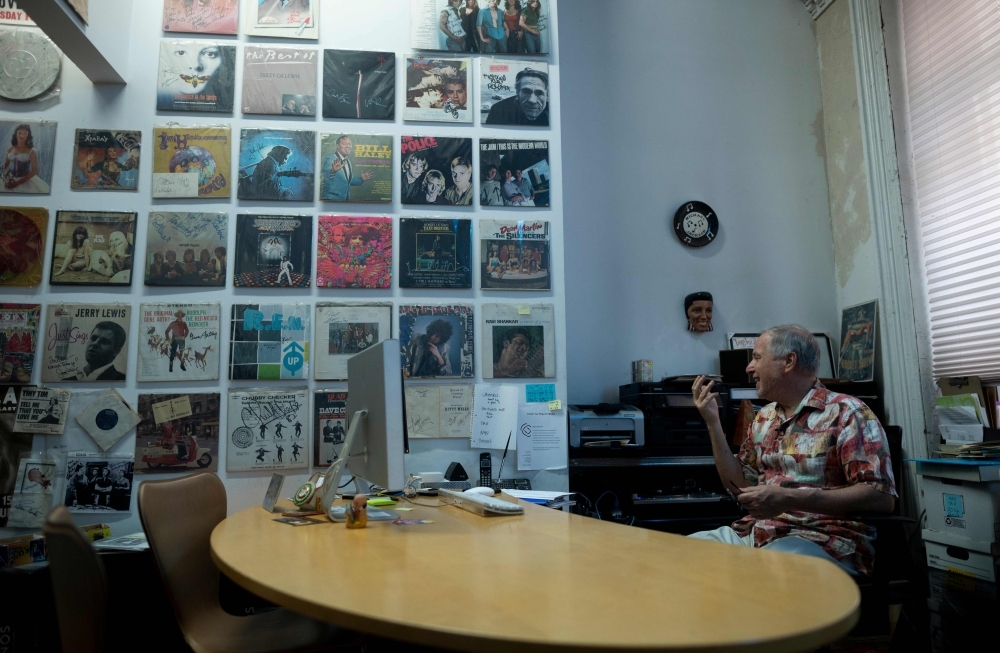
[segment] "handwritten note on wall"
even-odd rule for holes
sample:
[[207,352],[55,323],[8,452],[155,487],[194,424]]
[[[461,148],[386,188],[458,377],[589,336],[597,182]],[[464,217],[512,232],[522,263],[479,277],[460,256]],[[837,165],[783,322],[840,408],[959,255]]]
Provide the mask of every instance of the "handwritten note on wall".
[[[471,447],[476,448],[503,449],[506,445],[509,437],[517,427],[518,410],[520,387],[513,385],[476,384],[474,394]],[[516,437],[510,439],[510,450],[516,450]]]

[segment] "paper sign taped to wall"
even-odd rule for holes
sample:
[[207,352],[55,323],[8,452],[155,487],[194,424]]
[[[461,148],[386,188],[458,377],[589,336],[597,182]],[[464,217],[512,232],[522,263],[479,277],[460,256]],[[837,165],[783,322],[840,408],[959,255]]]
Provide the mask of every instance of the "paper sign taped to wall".
[[519,398],[519,387],[514,385],[475,384],[473,407],[471,447],[476,448],[505,449],[509,438],[511,451],[516,448],[516,438],[510,437],[517,426]]
[[544,403],[552,401],[556,399],[556,388],[555,384],[529,384],[525,386],[525,395],[526,403]]
[[518,470],[537,470],[565,466],[567,457],[566,426],[565,418],[549,411],[543,406],[525,404],[519,407],[517,435]]

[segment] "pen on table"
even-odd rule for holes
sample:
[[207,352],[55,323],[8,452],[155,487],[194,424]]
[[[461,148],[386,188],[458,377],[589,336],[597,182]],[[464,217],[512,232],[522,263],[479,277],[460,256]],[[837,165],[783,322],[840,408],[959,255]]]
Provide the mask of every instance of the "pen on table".
[[508,434],[508,439],[506,443],[504,452],[498,474],[497,479],[496,485],[499,486],[503,468],[506,456],[508,452],[512,431]]

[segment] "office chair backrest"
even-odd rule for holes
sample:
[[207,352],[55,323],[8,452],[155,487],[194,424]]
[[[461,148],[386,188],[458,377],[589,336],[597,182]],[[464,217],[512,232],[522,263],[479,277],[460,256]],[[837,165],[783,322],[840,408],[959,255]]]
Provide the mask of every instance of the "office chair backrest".
[[890,460],[897,491],[901,498],[896,502],[892,515],[899,515],[901,511],[902,495],[901,495],[903,467],[902,437],[902,428],[899,426],[883,426],[889,447]]
[[43,525],[62,647],[63,653],[98,653],[103,650],[108,589],[105,569],[91,543],[74,524],[72,516],[64,505],[58,505],[49,512]]
[[222,482],[215,474],[203,472],[171,480],[143,482],[139,488],[138,499],[139,513],[142,524],[181,629],[187,633],[198,620],[220,610],[218,601],[219,571],[212,561],[210,551],[210,535],[215,526],[226,517],[227,507],[226,491]]

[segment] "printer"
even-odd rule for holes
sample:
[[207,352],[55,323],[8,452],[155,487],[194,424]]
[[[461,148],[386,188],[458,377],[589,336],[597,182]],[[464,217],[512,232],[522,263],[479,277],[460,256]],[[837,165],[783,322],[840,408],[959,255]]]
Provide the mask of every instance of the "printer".
[[584,405],[568,405],[568,411],[570,448],[585,449],[616,448],[620,447],[637,448],[644,446],[644,417],[642,411],[631,405],[623,405],[615,412],[597,411],[598,406]]

